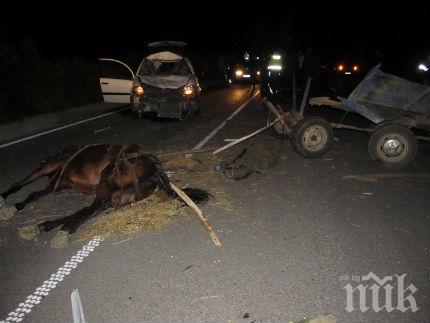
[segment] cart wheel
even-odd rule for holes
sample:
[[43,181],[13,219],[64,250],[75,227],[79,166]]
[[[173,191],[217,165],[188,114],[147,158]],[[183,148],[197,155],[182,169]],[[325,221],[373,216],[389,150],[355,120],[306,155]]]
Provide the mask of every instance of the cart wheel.
[[368,145],[368,152],[371,160],[375,161],[381,166],[388,169],[398,169],[406,166],[413,162],[416,156],[418,148],[418,143],[416,137],[410,129],[403,126],[395,125],[387,125],[377,129],[371,136]]
[[331,126],[324,118],[317,116],[310,116],[304,118],[298,122],[294,129],[291,141],[293,148],[301,155],[307,158],[318,158],[325,154],[331,147],[333,143],[333,130]]
[[[273,137],[281,139],[284,139],[289,137],[288,130],[287,132],[288,129],[284,123],[282,122],[278,122],[270,128],[270,133]],[[268,121],[267,119],[267,125],[274,121],[276,117],[273,112],[272,113],[269,109]]]

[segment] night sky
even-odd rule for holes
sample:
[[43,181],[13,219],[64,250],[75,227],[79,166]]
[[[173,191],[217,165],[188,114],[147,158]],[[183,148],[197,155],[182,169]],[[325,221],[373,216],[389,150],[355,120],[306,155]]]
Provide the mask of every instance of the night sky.
[[27,4],[19,2],[13,5],[3,5],[0,33],[14,44],[27,40],[34,41],[39,52],[48,57],[57,58],[75,56],[90,58],[109,55],[114,56],[129,51],[143,51],[148,42],[156,40],[183,40],[189,43],[191,49],[215,52],[226,52],[275,48],[302,48],[311,46],[325,52],[354,51],[364,52],[378,49],[399,57],[405,53],[416,52],[423,53],[430,48],[430,25],[429,4],[405,2],[402,6],[393,1],[376,8],[366,2],[345,2],[328,6],[316,5],[309,1],[302,6],[295,6],[288,2],[263,2],[256,4],[250,1],[234,6],[221,2],[181,2],[175,6],[161,1],[159,6],[148,5],[146,1],[115,4],[106,1],[97,3],[88,1],[87,3],[64,1],[43,5],[39,3]]

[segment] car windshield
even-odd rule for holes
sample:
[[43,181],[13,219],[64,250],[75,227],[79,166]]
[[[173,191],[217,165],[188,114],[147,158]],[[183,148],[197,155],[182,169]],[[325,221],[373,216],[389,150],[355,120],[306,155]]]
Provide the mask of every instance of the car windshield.
[[140,72],[139,70],[139,75],[145,76],[168,75],[184,75],[191,74],[190,68],[188,66],[185,60],[172,61],[150,60],[145,60],[141,67]]

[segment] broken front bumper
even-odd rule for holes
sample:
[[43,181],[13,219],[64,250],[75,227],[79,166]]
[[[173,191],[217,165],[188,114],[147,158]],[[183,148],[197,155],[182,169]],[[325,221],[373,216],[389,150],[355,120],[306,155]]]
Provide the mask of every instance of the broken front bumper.
[[157,101],[143,100],[139,100],[139,102],[133,102],[132,107],[133,111],[137,112],[140,114],[155,114],[161,118],[172,118],[179,119],[182,117],[183,113],[187,111],[186,102],[182,101]]

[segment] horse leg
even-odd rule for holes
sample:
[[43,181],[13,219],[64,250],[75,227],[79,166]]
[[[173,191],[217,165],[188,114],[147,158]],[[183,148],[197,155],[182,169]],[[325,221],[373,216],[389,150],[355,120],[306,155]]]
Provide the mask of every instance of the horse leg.
[[4,204],[7,197],[12,194],[18,191],[25,186],[43,177],[51,175],[55,172],[61,167],[63,166],[63,162],[52,162],[48,164],[41,165],[34,171],[29,175],[23,179],[13,184],[4,192],[0,196],[0,206]]
[[51,248],[61,248],[67,246],[69,240],[70,234],[74,233],[82,224],[100,213],[111,206],[111,199],[113,194],[117,187],[112,180],[111,175],[114,170],[113,166],[105,168],[101,175],[99,185],[98,185],[95,199],[91,205],[80,210],[64,219],[64,223],[56,235],[51,241]]
[[[68,243],[70,235],[76,231],[82,224],[95,216],[99,214],[110,206],[110,199],[97,199],[90,205],[91,206],[86,207],[71,215],[67,217],[63,220],[63,224],[60,230],[51,241],[51,247],[56,249],[66,247]],[[47,228],[46,225],[45,223],[45,228]]]
[[51,187],[49,187],[42,190],[30,193],[27,197],[27,198],[22,201],[17,203],[14,205],[18,212],[25,208],[26,205],[32,202],[36,201],[52,192]]
[[45,188],[45,189],[38,191],[30,193],[27,198],[23,201],[16,203],[15,205],[7,206],[0,208],[0,220],[7,220],[13,217],[17,212],[21,210],[28,204],[39,199],[44,196],[48,195],[51,192],[50,188]]

